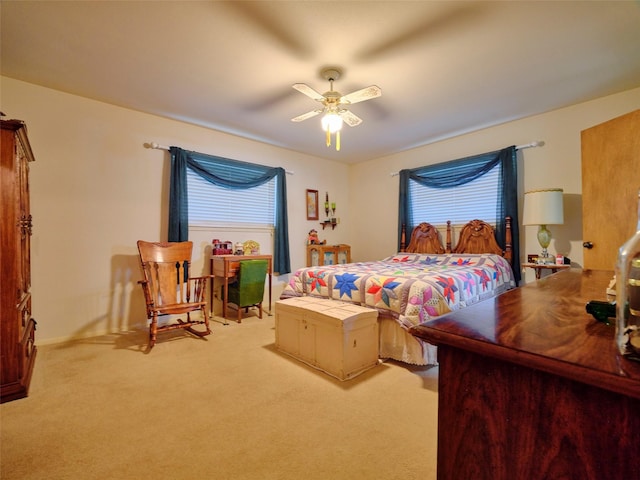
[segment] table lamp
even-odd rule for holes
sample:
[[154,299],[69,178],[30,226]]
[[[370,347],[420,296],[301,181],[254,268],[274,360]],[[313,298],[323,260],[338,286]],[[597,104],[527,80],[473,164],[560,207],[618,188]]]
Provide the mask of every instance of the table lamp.
[[542,253],[537,263],[555,263],[555,259],[549,256],[547,249],[550,243],[551,237],[551,232],[547,229],[547,225],[559,224],[563,224],[563,190],[558,188],[525,191],[524,200],[523,225],[539,225],[537,236],[539,243],[542,248]]

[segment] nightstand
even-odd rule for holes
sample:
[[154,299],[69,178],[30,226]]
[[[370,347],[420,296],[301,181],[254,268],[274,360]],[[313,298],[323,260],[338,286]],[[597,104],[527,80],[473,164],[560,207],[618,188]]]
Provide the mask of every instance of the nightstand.
[[571,268],[571,265],[563,264],[562,265],[556,264],[549,264],[527,263],[523,263],[522,266],[534,269],[535,273],[536,279],[540,279],[541,277],[542,270],[551,270],[552,273],[556,273],[559,270]]

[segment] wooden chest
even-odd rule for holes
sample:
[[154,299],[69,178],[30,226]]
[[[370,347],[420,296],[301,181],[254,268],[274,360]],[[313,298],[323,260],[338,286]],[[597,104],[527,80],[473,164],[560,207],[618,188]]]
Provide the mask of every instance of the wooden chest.
[[348,380],[378,364],[378,327],[376,310],[344,302],[307,296],[287,299],[276,302],[275,309],[276,346],[279,350],[292,356],[341,380]]

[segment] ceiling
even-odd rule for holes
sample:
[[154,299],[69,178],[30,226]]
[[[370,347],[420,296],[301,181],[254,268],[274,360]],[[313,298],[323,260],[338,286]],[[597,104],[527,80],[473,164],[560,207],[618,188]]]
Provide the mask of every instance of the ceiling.
[[[640,86],[640,3],[636,1],[519,1],[479,2],[433,1],[208,1],[1,1],[1,75],[125,107],[200,125],[315,156],[347,163],[361,162],[450,137]],[[358,127],[343,127],[341,151],[326,147],[318,116],[296,124],[289,119],[319,107],[318,103],[292,88],[293,83],[305,83],[322,93],[330,88],[319,72],[326,66],[338,66],[343,73],[333,87],[344,94],[375,84],[382,89],[382,97],[351,105],[350,110],[364,120]]]

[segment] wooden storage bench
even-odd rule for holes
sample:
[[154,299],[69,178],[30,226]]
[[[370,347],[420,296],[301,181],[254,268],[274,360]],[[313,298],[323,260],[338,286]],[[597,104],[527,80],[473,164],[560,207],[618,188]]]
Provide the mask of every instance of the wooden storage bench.
[[348,380],[378,364],[378,327],[376,310],[349,303],[306,296],[280,300],[275,303],[275,324],[277,349],[294,357],[341,380]]

